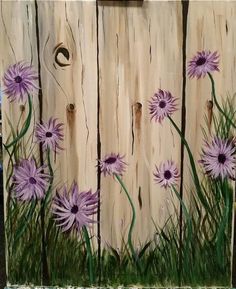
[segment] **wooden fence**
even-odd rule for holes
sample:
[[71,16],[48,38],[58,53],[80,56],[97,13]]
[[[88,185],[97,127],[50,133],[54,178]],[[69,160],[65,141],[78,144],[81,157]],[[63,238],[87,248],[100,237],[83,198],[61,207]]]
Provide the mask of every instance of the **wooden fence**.
[[[210,1],[192,1],[184,3],[177,1],[146,1],[142,2],[100,1],[97,6],[96,1],[2,1],[0,26],[1,76],[9,65],[21,60],[29,61],[38,69],[40,90],[38,97],[34,98],[34,112],[35,122],[40,119],[47,120],[52,116],[57,117],[64,125],[65,138],[63,144],[64,150],[56,156],[53,165],[56,169],[56,183],[60,186],[65,183],[70,185],[73,180],[77,181],[81,189],[101,189],[101,210],[98,231],[102,245],[107,243],[119,248],[122,235],[126,235],[131,218],[130,206],[117,183],[110,177],[105,178],[96,171],[97,159],[112,151],[124,155],[129,166],[124,176],[124,180],[130,192],[135,205],[137,216],[134,237],[136,244],[143,243],[153,235],[155,229],[153,222],[162,227],[168,218],[179,206],[177,200],[167,191],[154,184],[152,173],[157,163],[172,158],[183,168],[183,198],[191,204],[191,180],[188,159],[182,148],[180,138],[167,120],[161,125],[151,122],[147,103],[158,88],[170,90],[178,99],[179,109],[174,115],[174,120],[184,131],[197,162],[203,140],[201,125],[205,126],[204,115],[208,115],[212,112],[207,103],[211,95],[211,89],[208,79],[189,80],[186,75],[186,63],[197,51],[205,49],[216,50],[220,53],[220,73],[215,75],[217,93],[224,98],[227,92],[233,94],[236,90],[235,76],[236,72],[236,2]],[[10,133],[8,119],[16,123],[21,112],[23,124],[27,113],[18,103],[10,103],[4,98],[3,103],[3,134],[5,142]],[[27,135],[32,134],[33,125]],[[40,150],[34,146],[34,151]]]

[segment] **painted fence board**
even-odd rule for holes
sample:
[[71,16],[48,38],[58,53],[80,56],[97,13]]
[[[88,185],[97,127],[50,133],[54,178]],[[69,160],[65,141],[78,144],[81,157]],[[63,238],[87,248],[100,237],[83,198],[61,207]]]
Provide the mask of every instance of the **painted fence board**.
[[[152,96],[159,88],[172,90],[177,95],[181,95],[181,74],[179,68],[181,64],[181,44],[182,40],[181,29],[181,8],[179,3],[174,2],[166,4],[162,3],[145,2],[142,7],[125,7],[105,6],[107,2],[101,1],[99,8],[99,39],[100,93],[101,111],[100,115],[101,129],[101,138],[102,156],[112,151],[126,156],[126,160],[129,165],[127,171],[124,175],[124,181],[129,189],[135,204],[137,219],[134,236],[136,243],[143,243],[152,238],[155,230],[152,220],[159,226],[163,226],[169,216],[169,212],[173,212],[172,197],[169,193],[154,184],[152,173],[156,165],[168,157],[178,161],[180,149],[180,142],[167,121],[161,126],[150,122],[148,107],[148,102]],[[104,239],[111,244],[120,246],[121,236],[126,236],[131,218],[131,210],[126,198],[120,190],[120,186],[111,179],[103,178],[102,183],[101,231]],[[180,121],[180,114],[176,114],[176,121]],[[107,214],[113,217],[107,218]]]
[[[95,285],[114,285],[107,275],[118,272],[105,272],[113,263],[104,265],[103,252],[111,248],[115,249],[110,258],[116,257],[121,262],[124,243],[127,239],[132,216],[129,202],[117,181],[111,176],[105,176],[97,170],[98,159],[112,152],[124,155],[128,166],[122,177],[135,206],[136,218],[132,240],[137,252],[147,243],[154,240],[158,244],[156,227],[162,229],[173,217],[175,227],[177,255],[168,259],[170,271],[175,267],[176,277],[167,274],[161,279],[163,273],[157,269],[154,273],[157,278],[153,284],[157,286],[169,284],[184,285],[189,282],[194,285],[202,284],[200,280],[195,280],[194,272],[186,273],[187,263],[181,264],[181,254],[185,254],[183,240],[186,217],[182,206],[174,194],[155,184],[153,175],[154,167],[167,159],[173,159],[179,167],[183,166],[183,200],[190,211],[194,209],[194,198],[191,190],[193,186],[189,170],[189,164],[186,149],[182,160],[181,153],[183,145],[178,134],[167,118],[161,124],[151,121],[149,111],[149,100],[158,89],[168,90],[178,98],[178,110],[173,115],[173,119],[180,128],[186,124],[185,135],[197,163],[203,140],[203,136],[200,124],[204,126],[209,136],[208,128],[204,123],[204,115],[210,116],[209,103],[211,92],[210,81],[206,78],[189,80],[183,72],[187,61],[199,50],[207,49],[220,52],[220,73],[214,73],[217,93],[225,100],[227,91],[232,95],[235,91],[234,77],[235,71],[235,37],[236,23],[235,16],[236,4],[232,2],[200,2],[190,1],[189,5],[176,1],[144,1],[141,5],[132,1],[125,3],[121,1],[52,1],[1,1],[0,42],[1,60],[0,64],[1,76],[9,65],[20,60],[28,60],[39,72],[39,92],[33,100],[34,119],[21,146],[20,152],[26,159],[25,151],[37,158],[39,162],[47,162],[42,155],[42,149],[34,142],[33,133],[37,121],[48,121],[50,117],[55,117],[64,124],[64,140],[62,144],[63,150],[51,158],[54,171],[53,193],[64,184],[69,188],[73,181],[77,181],[81,190],[100,189],[101,204],[99,209],[98,222],[91,230],[92,242],[96,257],[96,278]],[[69,285],[91,286],[92,282],[84,274],[88,274],[84,261],[89,256],[83,255],[78,266],[81,271],[70,274],[68,267],[64,273],[63,265],[70,264],[62,246],[54,247],[59,250],[52,254],[54,246],[53,237],[43,250],[39,241],[37,245],[42,255],[36,262],[38,277],[34,280],[24,279],[29,283],[48,285]],[[3,104],[3,142],[7,144],[11,133],[8,118],[15,129],[22,111],[22,115],[19,126],[23,126],[28,110],[27,105],[23,106],[15,102],[11,103],[4,97]],[[225,279],[211,279],[207,285],[229,285],[229,277],[227,272]],[[10,167],[8,153],[4,151],[4,168]],[[19,279],[19,283],[23,282],[26,271],[13,277]],[[9,187],[5,187],[6,212]],[[76,268],[78,259],[74,258],[71,267]],[[134,285],[134,281],[121,281],[127,285]],[[184,114],[183,105],[186,105],[186,119]],[[165,236],[168,245],[172,240]],[[186,59],[184,59],[185,47],[186,42]],[[184,32],[185,24],[187,29],[186,36]],[[6,180],[9,173],[5,170]],[[50,221],[45,225],[50,227]],[[40,258],[43,264],[41,269]]]

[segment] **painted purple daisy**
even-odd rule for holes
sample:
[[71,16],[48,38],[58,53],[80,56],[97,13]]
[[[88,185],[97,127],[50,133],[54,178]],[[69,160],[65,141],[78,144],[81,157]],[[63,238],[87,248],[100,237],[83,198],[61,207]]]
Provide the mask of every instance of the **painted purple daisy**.
[[71,187],[70,191],[68,193],[66,187],[61,190],[63,190],[62,194],[57,193],[56,197],[54,199],[52,207],[53,214],[55,215],[55,219],[58,223],[58,226],[61,227],[63,232],[76,230],[78,233],[82,228],[84,226],[88,226],[91,224],[96,222],[90,216],[97,214],[99,196],[98,198],[98,192],[92,193],[91,190],[86,192],[79,192],[78,187],[76,182],[74,182]]
[[219,56],[217,52],[218,51],[213,52],[209,51],[200,51],[202,52],[197,52],[197,56],[196,54],[188,63],[188,67],[187,70],[189,78],[196,77],[199,79],[201,77],[205,77],[206,74],[215,71],[219,71],[218,64],[219,66]]
[[45,150],[48,148],[53,151],[57,153],[58,149],[62,150],[62,146],[61,148],[58,142],[63,140],[63,136],[62,129],[63,123],[57,123],[57,119],[55,118],[50,118],[48,122],[42,122],[42,124],[38,123],[36,126],[35,131],[35,136],[37,140],[37,142],[41,142],[43,145],[43,149]]
[[236,151],[236,147],[233,140],[229,139],[223,140],[218,137],[214,137],[211,143],[205,141],[205,145],[202,151],[201,160],[199,161],[203,166],[204,169],[207,174],[215,179],[216,178],[221,177],[223,180],[225,177],[229,177],[235,180],[236,157],[235,155]]
[[155,178],[154,179],[160,186],[166,188],[171,186],[177,184],[178,180],[180,176],[179,172],[176,165],[175,164],[172,160],[168,160],[163,163],[160,164],[159,169],[156,165],[156,171],[153,173]]
[[176,102],[177,98],[173,97],[171,93],[168,91],[166,91],[159,89],[160,90],[156,93],[154,95],[149,103],[149,108],[151,116],[151,119],[154,119],[153,118],[160,123],[162,122],[165,117],[169,116],[174,112],[177,110],[177,106]]
[[13,189],[15,198],[16,198],[22,201],[29,201],[33,199],[42,199],[45,195],[45,191],[48,185],[48,181],[50,176],[42,171],[47,167],[43,166],[37,168],[35,161],[32,159],[28,160],[24,159],[19,164],[14,167],[13,182]]
[[122,175],[122,174],[125,170],[125,168],[127,165],[128,164],[123,161],[124,156],[120,156],[119,154],[112,153],[108,155],[107,155],[101,160],[99,160],[99,166],[101,170],[105,177],[108,173],[108,175],[118,174],[116,175]]
[[33,92],[38,90],[38,87],[35,82],[36,82],[38,78],[38,74],[34,71],[32,66],[31,65],[27,63],[22,61],[15,64],[9,67],[5,73],[3,79],[3,81],[5,88],[3,92],[7,94],[11,102],[16,100],[19,101],[26,101],[29,94]]

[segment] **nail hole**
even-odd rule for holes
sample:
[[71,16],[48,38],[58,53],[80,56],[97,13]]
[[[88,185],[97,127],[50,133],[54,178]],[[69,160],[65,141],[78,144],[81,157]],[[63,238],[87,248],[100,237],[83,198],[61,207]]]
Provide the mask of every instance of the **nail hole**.
[[72,103],[71,103],[67,105],[67,111],[69,112],[73,112],[75,109],[75,105]]
[[213,107],[213,101],[209,100],[207,102],[207,109],[211,110]]
[[20,105],[20,107],[19,107],[21,112],[24,112],[25,110],[25,105]]
[[141,110],[142,108],[142,104],[140,102],[136,102],[135,105],[136,110]]

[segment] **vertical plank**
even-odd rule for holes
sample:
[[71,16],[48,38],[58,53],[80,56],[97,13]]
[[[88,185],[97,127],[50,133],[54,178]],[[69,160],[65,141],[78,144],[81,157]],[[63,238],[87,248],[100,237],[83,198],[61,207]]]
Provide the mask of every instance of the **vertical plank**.
[[[125,8],[115,2],[106,7],[107,1],[100,1],[98,21],[99,29],[99,78],[101,110],[100,114],[101,140],[101,156],[111,152],[125,154],[125,159],[129,165],[127,171],[124,175],[124,180],[134,202],[137,216],[134,235],[134,242],[138,245],[153,238],[154,228],[152,220],[159,226],[163,226],[167,219],[173,212],[173,205],[174,199],[170,193],[154,184],[152,173],[156,164],[171,158],[180,164],[180,140],[166,119],[162,125],[151,123],[148,108],[148,101],[159,88],[168,90],[181,99],[182,83],[181,63],[182,59],[182,26],[181,3],[175,2],[159,2],[145,1],[142,7],[135,6],[131,7],[129,1]],[[131,219],[131,210],[129,204],[120,187],[112,178],[107,177],[102,179],[101,191],[102,195],[101,222],[101,232],[103,240],[115,247],[120,247],[122,242],[122,236],[126,237]],[[175,121],[180,124],[181,113],[179,110],[174,116]]]
[[[189,59],[198,51],[207,50],[218,51],[220,55],[220,72],[214,72],[214,77],[219,103],[221,99],[226,99],[228,93],[232,96],[236,91],[236,85],[234,79],[236,71],[236,56],[235,52],[236,46],[236,40],[235,36],[236,22],[235,16],[236,10],[236,6],[235,2],[214,1],[204,2],[203,6],[201,2],[193,1],[189,2],[187,45],[187,58]],[[199,80],[195,79],[187,81],[186,92],[186,136],[194,155],[196,162],[200,157],[200,153],[203,142],[203,135],[201,129],[201,125],[207,130],[204,119],[204,115],[208,115],[207,101],[211,99],[211,86],[208,77]],[[186,169],[184,180],[187,188],[191,188],[192,184],[189,174]],[[185,198],[191,201],[190,190],[186,190]],[[189,166],[187,159],[185,168]]]
[[[1,47],[1,61],[0,65],[1,75],[3,75],[8,66],[20,61],[26,61],[32,64],[37,70],[37,61],[36,38],[35,27],[33,23],[33,20],[35,16],[35,11],[33,3],[29,1],[19,2],[10,2],[1,1],[1,21],[0,23],[2,32],[0,37]],[[24,124],[28,111],[27,105],[23,103],[20,104],[16,102],[12,103],[11,104],[4,94],[3,96],[2,111],[3,125],[2,127],[3,143],[5,143],[9,140],[10,130],[8,120],[10,120],[13,126],[15,130],[19,121],[19,129]],[[33,99],[34,113],[33,111],[34,118],[34,122],[37,121],[39,112],[38,109],[38,100],[36,96]],[[26,140],[32,136],[33,129],[33,125],[32,125],[25,138]],[[6,154],[5,150],[3,158],[6,164],[8,160]],[[28,145],[28,151],[32,146],[32,138]],[[38,147],[34,145],[36,151]],[[3,90],[3,85],[1,82],[1,86]],[[17,17],[17,15],[21,15],[21,17]]]
[[38,2],[39,24],[41,73],[43,94],[42,105],[42,117],[46,122],[51,116],[57,117],[59,121],[64,123],[64,130],[65,136],[63,145],[64,149],[61,153],[56,156],[54,165],[57,169],[57,173],[55,183],[62,185],[65,183],[69,185],[75,180],[77,181],[81,190],[91,188],[95,191],[97,184],[97,173],[95,168],[97,156],[97,76],[96,55],[97,51],[96,36],[96,7],[95,2],[77,1],[78,2],[56,1],[42,1]]
[[[34,3],[31,1],[1,1],[0,6],[0,49],[1,53],[0,58],[0,74],[2,77],[8,66],[22,60],[30,63],[37,69],[37,60],[36,37],[34,22],[35,14]],[[16,102],[10,103],[6,96],[2,94],[2,137],[3,143],[7,143],[12,137],[8,119],[12,124],[15,131],[19,123],[19,130],[24,123],[28,113],[28,107]],[[33,104],[34,108],[32,125],[29,129],[24,139],[23,147],[25,147],[26,151],[30,151],[37,159],[38,155],[38,146],[33,143],[33,125],[38,119],[39,113],[37,96],[33,98]],[[6,204],[8,193],[6,189],[7,170],[9,159],[5,150],[3,150],[4,199],[4,203]],[[3,85],[1,80],[0,88],[3,89]],[[6,205],[5,207],[5,218],[6,216]],[[7,243],[5,247],[7,249]]]

